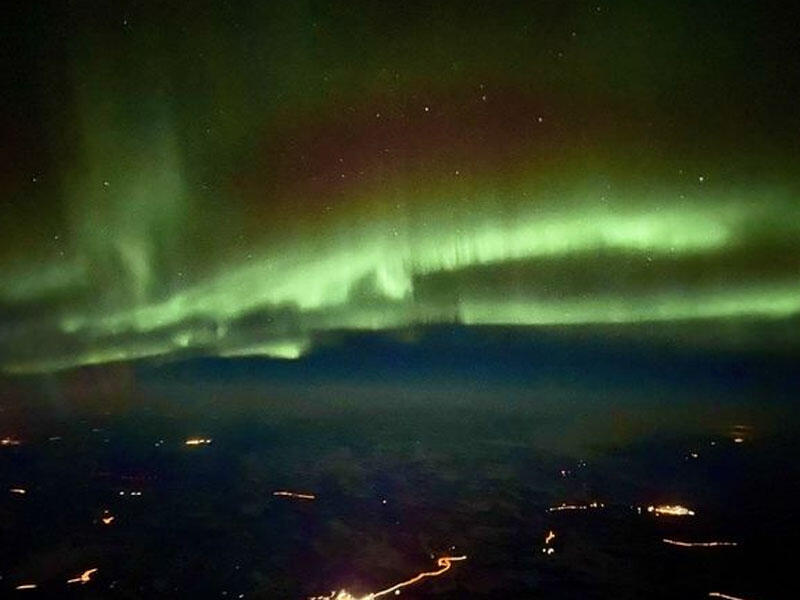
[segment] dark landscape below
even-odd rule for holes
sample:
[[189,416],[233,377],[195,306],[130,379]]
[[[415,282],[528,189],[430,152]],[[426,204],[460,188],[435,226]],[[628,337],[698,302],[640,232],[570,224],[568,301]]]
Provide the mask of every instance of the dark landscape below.
[[[798,449],[794,411],[786,398],[755,399],[707,381],[702,396],[674,382],[677,373],[699,368],[697,360],[669,355],[655,363],[640,359],[635,385],[607,375],[580,383],[584,368],[565,386],[569,361],[580,360],[573,347],[568,359],[551,343],[549,382],[505,359],[504,385],[489,376],[502,360],[484,347],[483,372],[463,373],[458,364],[473,359],[464,348],[451,354],[437,384],[397,375],[396,365],[423,359],[431,340],[410,349],[363,335],[346,346],[371,347],[362,360],[340,360],[338,370],[324,369],[325,356],[311,357],[303,367],[281,361],[204,359],[164,365],[121,365],[9,381],[0,406],[6,446],[0,447],[0,480],[3,484],[0,558],[3,595],[103,598],[306,598],[344,589],[358,598],[434,569],[438,556],[468,556],[445,573],[401,590],[409,598],[706,598],[713,591],[754,600],[793,598],[791,555],[797,543]],[[775,360],[766,372],[741,357],[715,361],[719,381],[735,365],[744,380],[777,387]],[[696,513],[690,516],[656,516],[647,506],[680,505]],[[722,541],[736,546],[690,547],[665,543],[664,539],[688,543]],[[97,569],[86,583],[66,583],[89,569]],[[787,368],[781,379],[788,393],[796,383]],[[285,490],[314,498],[274,494]],[[601,365],[607,352],[594,353]]]

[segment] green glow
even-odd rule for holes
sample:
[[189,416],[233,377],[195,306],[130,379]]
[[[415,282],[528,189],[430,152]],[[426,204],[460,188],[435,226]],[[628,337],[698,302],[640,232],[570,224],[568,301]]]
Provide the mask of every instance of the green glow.
[[7,363],[4,367],[5,372],[20,374],[54,371],[62,370],[77,366],[96,365],[112,362],[132,360],[141,358],[166,355],[175,351],[175,345],[167,342],[159,341],[140,345],[126,343],[122,346],[118,345],[113,345],[106,347],[100,347],[90,350],[52,358],[39,358],[28,360],[19,360]]
[[[327,235],[311,244],[306,239],[291,240],[261,256],[225,265],[214,275],[178,291],[161,302],[141,302],[132,308],[108,312],[99,306],[63,316],[59,325],[62,333],[87,339],[98,348],[64,359],[6,365],[12,370],[35,370],[134,358],[200,347],[227,356],[258,355],[294,359],[308,352],[312,333],[335,329],[386,329],[455,319],[467,325],[512,325],[517,326],[658,321],[755,316],[775,319],[800,312],[800,288],[794,283],[748,283],[735,287],[628,295],[626,290],[582,297],[570,292],[560,298],[506,295],[490,300],[466,276],[457,298],[443,301],[418,295],[415,279],[433,274],[542,258],[584,257],[587,252],[623,251],[646,256],[666,256],[679,261],[683,255],[702,255],[736,247],[743,226],[761,217],[756,202],[674,203],[663,203],[651,198],[633,200],[614,198],[618,210],[570,201],[560,211],[556,202],[518,203],[512,219],[499,211],[469,219],[469,210],[447,215],[439,209],[419,209],[412,219],[367,218],[357,230],[345,222],[328,226]],[[243,343],[230,335],[228,324],[246,315],[289,308],[302,336],[288,339],[268,327],[254,334],[261,340]],[[134,259],[122,261],[135,280],[143,285],[149,279],[147,255],[132,244]],[[178,325],[183,328],[156,343],[117,346],[130,334],[158,334]],[[192,318],[216,323],[214,329],[186,327]],[[51,272],[41,272],[43,278],[54,277]],[[496,206],[513,204],[508,198]]]
[[538,325],[622,323],[741,317],[781,318],[800,312],[800,285],[758,290],[726,290],[716,293],[696,294],[689,298],[673,294],[633,300],[615,297],[597,298],[586,300],[568,300],[556,302],[514,301],[485,302],[466,300],[459,304],[459,319],[466,324],[497,325]]
[[333,230],[328,240],[309,250],[301,240],[262,257],[226,267],[216,275],[159,303],[152,303],[107,315],[70,315],[62,320],[62,330],[71,333],[86,329],[101,331],[146,331],[174,324],[190,317],[202,317],[223,322],[256,309],[292,305],[302,312],[347,305],[359,282],[368,283],[374,296],[389,300],[402,300],[413,294],[413,277],[426,273],[547,256],[566,256],[594,249],[617,249],[669,254],[712,250],[726,245],[739,225],[755,215],[747,206],[728,205],[724,211],[718,204],[703,208],[688,206],[656,211],[646,206],[637,213],[629,208],[616,212],[571,206],[562,215],[551,208],[547,214],[524,214],[508,223],[487,223],[486,219],[454,225],[434,211],[418,217],[425,224],[416,230],[405,225],[378,221],[354,231],[345,224],[341,233]]
[[[631,3],[612,12],[565,7],[553,28],[551,8],[531,2],[490,16],[446,5],[432,12],[371,6],[335,11],[288,3],[243,3],[241,11],[227,6],[197,13],[189,21],[162,26],[161,10],[141,8],[135,24],[110,31],[85,23],[46,53],[38,38],[20,72],[43,72],[20,90],[34,122],[20,125],[13,172],[1,182],[9,240],[0,239],[0,369],[43,371],[158,355],[261,355],[294,360],[314,351],[315,341],[337,330],[385,330],[439,323],[530,327],[701,320],[780,319],[800,314],[800,203],[791,124],[796,114],[794,87],[775,84],[792,68],[766,51],[754,56],[742,32],[751,30],[758,45],[768,39],[745,11],[740,26],[696,38],[694,5],[645,11]],[[639,31],[672,32],[643,38]]]
[[220,351],[220,355],[226,357],[261,356],[291,360],[298,359],[306,353],[309,347],[309,340],[280,340],[278,341],[251,345],[233,349],[225,349]]
[[[377,330],[456,320],[467,325],[564,325],[743,317],[781,318],[800,312],[800,287],[792,280],[741,281],[723,287],[695,286],[678,291],[645,289],[632,296],[626,288],[587,295],[565,286],[563,293],[538,294],[535,280],[528,282],[524,297],[512,290],[486,298],[486,291],[471,277],[469,268],[498,268],[521,261],[560,260],[591,261],[592,253],[615,253],[673,261],[731,251],[743,243],[742,231],[763,219],[763,208],[755,199],[770,196],[769,191],[753,192],[732,202],[722,191],[704,190],[703,200],[668,199],[668,192],[644,194],[630,187],[598,202],[587,186],[572,186],[573,191],[557,197],[527,193],[524,203],[516,198],[525,188],[487,199],[478,197],[447,211],[441,207],[457,205],[433,190],[431,200],[399,214],[363,213],[356,222],[346,218],[327,223],[321,235],[310,237],[302,229],[279,238],[258,255],[224,262],[203,278],[154,301],[153,286],[164,278],[156,271],[154,237],[145,230],[160,222],[158,203],[139,203],[143,223],[103,223],[84,214],[83,236],[90,242],[78,256],[87,257],[91,268],[76,260],[72,269],[59,273],[49,268],[12,281],[11,292],[21,297],[59,286],[90,286],[89,276],[104,268],[99,255],[113,253],[122,271],[115,287],[100,294],[99,301],[59,315],[60,334],[83,340],[86,351],[67,357],[6,363],[7,370],[49,369],[184,351],[199,348],[226,356],[259,355],[295,359],[310,351],[313,333],[339,329]],[[281,320],[247,333],[247,342],[231,329],[237,319],[260,314],[289,314],[294,332],[287,339]],[[458,283],[457,294],[443,290],[443,297],[421,293],[417,281],[438,273],[452,273]],[[121,185],[119,207],[137,205],[135,185]],[[116,301],[107,309],[105,302],[122,292],[133,301],[129,307]],[[167,204],[166,215],[175,222],[182,210]],[[158,340],[142,344],[133,340],[141,334]],[[178,230],[175,223],[157,231]],[[544,285],[563,285],[549,279]],[[167,186],[176,195],[179,188]]]
[[616,249],[655,253],[665,253],[709,250],[723,246],[729,241],[734,227],[749,216],[745,207],[729,206],[723,211],[719,206],[702,207],[680,206],[674,202],[664,211],[645,205],[638,210],[628,208],[629,199],[624,199],[621,208],[600,210],[594,206],[569,203],[569,212],[560,213],[550,210],[530,211],[502,221],[470,223],[457,230],[441,230],[442,219],[431,219],[421,231],[412,233],[412,244],[415,267],[422,272],[455,269],[477,264],[488,264],[535,257],[564,255],[595,249]]
[[12,302],[20,302],[43,299],[52,294],[85,286],[88,278],[88,270],[85,262],[66,260],[58,262],[50,262],[43,260],[37,264],[28,264],[22,267],[0,271],[0,280],[4,282],[0,290],[0,300]]

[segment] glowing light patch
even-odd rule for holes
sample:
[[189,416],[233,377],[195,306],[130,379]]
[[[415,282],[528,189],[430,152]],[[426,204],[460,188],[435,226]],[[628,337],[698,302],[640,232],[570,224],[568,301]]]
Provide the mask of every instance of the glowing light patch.
[[687,542],[665,538],[661,540],[666,544],[683,547],[727,547],[738,546],[738,542],[722,541],[696,542]]
[[441,557],[437,560],[437,564],[440,568],[434,571],[422,572],[411,578],[379,591],[370,593],[360,597],[355,597],[345,590],[335,591],[326,596],[317,596],[311,597],[307,600],[372,600],[388,594],[399,594],[401,589],[414,584],[426,578],[437,577],[450,570],[453,562],[462,561],[467,559],[466,555],[460,556],[447,556]]
[[37,588],[39,586],[36,584],[22,584],[17,586],[14,588],[21,591],[26,590],[32,590]]
[[10,488],[8,492],[21,495],[23,495],[27,493],[26,489],[22,488]]
[[220,356],[227,357],[266,356],[272,358],[288,360],[295,360],[301,358],[308,350],[310,343],[306,340],[291,340],[287,341],[277,341],[227,349],[220,351]]
[[694,516],[696,512],[680,505],[663,505],[655,506],[651,505],[647,507],[647,511],[656,515],[657,516]]
[[559,505],[548,508],[548,512],[556,512],[565,511],[582,510],[597,509],[604,508],[605,504],[595,501],[588,504],[571,504],[563,503]]
[[732,437],[732,441],[737,444],[745,443],[747,437],[751,432],[751,427],[747,425],[738,424],[733,427],[730,433]]
[[71,584],[78,583],[84,585],[90,582],[93,575],[99,570],[96,568],[85,570],[85,571],[76,578],[68,579],[66,583]]
[[720,598],[724,600],[747,600],[743,598],[718,592],[709,592],[707,596],[715,598]]
[[5,446],[17,446],[21,444],[21,441],[15,438],[7,437],[3,437],[5,438],[0,439],[0,445]]
[[185,445],[190,446],[208,445],[212,443],[212,438],[190,438],[185,441]]
[[550,544],[556,537],[555,531],[549,530],[545,537],[544,543],[544,547],[541,548],[542,553],[547,555],[551,555],[556,551]]
[[281,490],[273,492],[273,496],[277,496],[286,497],[304,500],[315,500],[316,498],[315,494],[306,493],[302,493]]

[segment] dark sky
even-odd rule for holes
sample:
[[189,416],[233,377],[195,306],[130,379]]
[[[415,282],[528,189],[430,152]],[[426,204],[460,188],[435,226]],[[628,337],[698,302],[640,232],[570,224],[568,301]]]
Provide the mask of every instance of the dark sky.
[[128,2],[18,3],[4,23],[0,123],[0,223],[0,365],[5,372],[39,372],[129,359],[199,355],[298,358],[332,343],[343,330],[387,332],[413,345],[418,327],[443,324],[557,331],[566,343],[587,329],[638,342],[749,352],[798,349],[800,298],[800,110],[800,56],[796,11],[762,2],[297,2]]

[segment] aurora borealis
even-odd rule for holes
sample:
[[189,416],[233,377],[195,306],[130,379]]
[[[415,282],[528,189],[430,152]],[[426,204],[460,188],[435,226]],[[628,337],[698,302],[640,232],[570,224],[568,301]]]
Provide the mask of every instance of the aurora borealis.
[[438,323],[564,329],[601,326],[722,345],[759,343],[761,329],[779,324],[778,342],[796,348],[800,307],[799,57],[791,19],[762,5],[720,7],[714,2],[681,2],[643,8],[639,3],[268,3],[86,4],[17,8],[4,67],[10,83],[3,95],[2,239],[0,243],[0,361],[6,373],[38,372],[145,357],[236,356],[299,358],[339,331],[403,331]]

